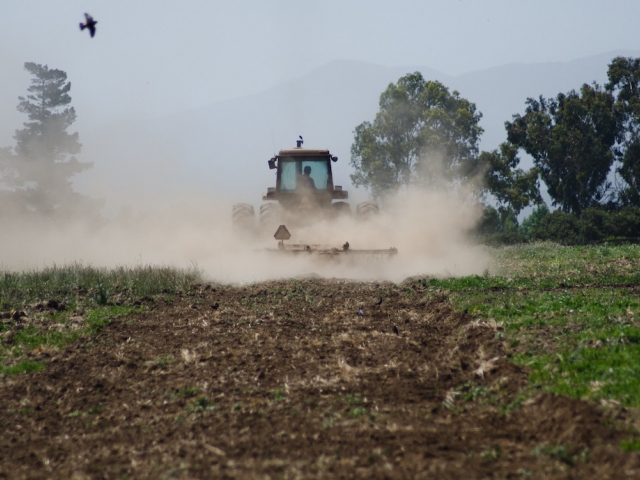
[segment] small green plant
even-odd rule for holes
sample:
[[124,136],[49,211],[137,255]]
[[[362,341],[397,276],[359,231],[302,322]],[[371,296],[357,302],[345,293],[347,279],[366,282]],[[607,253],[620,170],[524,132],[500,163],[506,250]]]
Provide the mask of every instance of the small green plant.
[[361,394],[355,393],[353,394],[348,394],[345,396],[347,403],[352,404],[357,404],[362,403],[362,399],[360,395]]
[[100,306],[104,306],[107,305],[108,298],[107,291],[103,284],[98,285],[98,286],[95,298],[96,303]]
[[495,445],[489,450],[488,450],[481,452],[480,456],[485,460],[496,460],[500,457],[501,451],[500,447],[499,445]]
[[183,397],[188,398],[196,396],[199,392],[199,389],[194,387],[185,387],[177,391],[173,394],[177,397]]
[[279,388],[275,390],[273,394],[274,402],[278,402],[284,399],[284,396],[281,388]]
[[336,412],[334,412],[334,413],[330,415],[323,419],[323,427],[325,428],[329,428],[333,427],[335,422],[341,418],[341,417],[340,413]]
[[357,418],[366,414],[367,413],[367,409],[363,407],[358,407],[354,408],[349,411],[349,415],[352,417]]
[[639,451],[640,449],[640,439],[628,439],[622,441],[620,446],[621,450],[629,452],[635,451]]
[[543,454],[562,462],[568,465],[572,465],[576,458],[571,456],[567,448],[563,445],[555,445],[551,444],[549,445],[541,445],[537,447],[533,450],[532,455],[537,457]]
[[165,368],[170,365],[173,361],[174,360],[172,355],[166,355],[168,356],[158,358],[155,362],[159,367],[164,368]]
[[205,397],[200,397],[196,399],[195,403],[187,407],[188,413],[192,413],[214,410],[214,403]]

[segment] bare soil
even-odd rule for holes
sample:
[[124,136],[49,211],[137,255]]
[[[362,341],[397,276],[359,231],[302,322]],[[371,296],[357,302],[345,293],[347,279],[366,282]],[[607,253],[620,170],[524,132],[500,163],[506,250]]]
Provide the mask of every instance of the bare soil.
[[451,309],[446,297],[429,295],[417,284],[354,283],[335,280],[308,279],[270,282],[241,287],[203,285],[175,297],[161,296],[146,300],[146,312],[113,321],[97,335],[59,352],[33,353],[47,368],[37,373],[0,378],[0,478],[569,478],[640,478],[640,454],[620,450],[621,441],[630,437],[624,430],[625,410],[606,411],[597,405],[541,392],[519,404],[521,388],[525,386],[528,372],[512,364],[500,327]]

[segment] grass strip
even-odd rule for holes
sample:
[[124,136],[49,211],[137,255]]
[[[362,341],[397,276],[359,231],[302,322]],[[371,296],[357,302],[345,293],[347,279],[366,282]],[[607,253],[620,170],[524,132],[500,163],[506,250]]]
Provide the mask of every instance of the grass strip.
[[612,400],[631,407],[640,407],[640,247],[636,245],[566,247],[545,243],[492,249],[494,264],[484,275],[459,278],[417,280],[427,291],[447,293],[456,309],[465,310],[478,319],[493,320],[505,329],[496,333],[510,342],[512,361],[531,369],[529,392],[548,391],[589,400]]
[[[96,268],[79,264],[55,266],[41,270],[18,272],[0,272],[0,312],[4,311],[0,324],[0,374],[13,375],[36,371],[44,367],[30,358],[46,351],[59,349],[90,335],[98,333],[111,321],[144,311],[144,301],[152,301],[152,296],[160,294],[170,296],[189,289],[195,284],[202,281],[201,274],[198,270],[182,270],[173,268],[144,266],[138,267]],[[43,308],[43,304],[55,299],[56,308]]]

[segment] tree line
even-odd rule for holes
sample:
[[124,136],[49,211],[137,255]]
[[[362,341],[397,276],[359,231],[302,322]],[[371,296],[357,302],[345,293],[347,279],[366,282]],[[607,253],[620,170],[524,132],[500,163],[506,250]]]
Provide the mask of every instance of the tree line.
[[[578,243],[624,235],[614,227],[622,209],[640,209],[640,59],[617,57],[608,66],[606,85],[585,84],[578,90],[557,94],[555,98],[527,98],[524,112],[505,122],[507,140],[491,152],[480,152],[479,143],[483,130],[479,125],[482,115],[471,102],[437,81],[428,81],[418,72],[406,75],[387,87],[380,97],[379,110],[373,122],[365,122],[356,127],[351,151],[352,179],[354,185],[366,187],[377,198],[410,186],[456,188],[463,185],[477,201],[484,203],[484,214],[477,232],[511,241],[533,238],[557,238],[557,229],[575,232],[569,237]],[[626,236],[640,237],[640,214],[625,212],[627,228],[631,218],[638,218],[636,227],[624,230]],[[534,214],[520,225],[516,217],[528,206],[534,207]],[[598,235],[586,234],[584,224],[599,219]],[[520,168],[522,152],[532,157],[533,165],[528,171]],[[545,186],[555,212],[551,213],[543,201],[541,190]]]

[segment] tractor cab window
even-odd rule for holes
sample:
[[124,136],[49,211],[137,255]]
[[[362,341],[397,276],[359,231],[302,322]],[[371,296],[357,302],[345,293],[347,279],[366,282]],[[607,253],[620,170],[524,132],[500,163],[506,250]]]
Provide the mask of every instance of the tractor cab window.
[[294,191],[296,186],[297,170],[297,162],[293,161],[282,162],[280,189],[282,191]]
[[281,159],[280,191],[291,192],[295,191],[298,177],[304,174],[306,166],[310,168],[309,175],[313,181],[316,190],[326,190],[329,177],[329,161],[325,158],[318,158],[314,159],[307,157],[303,159],[299,157],[291,160],[285,160]]
[[311,167],[310,176],[314,182],[315,188],[319,190],[326,190],[329,175],[328,170],[328,163],[326,160],[320,161],[311,161],[307,160],[301,162],[301,172],[305,172],[305,167]]

